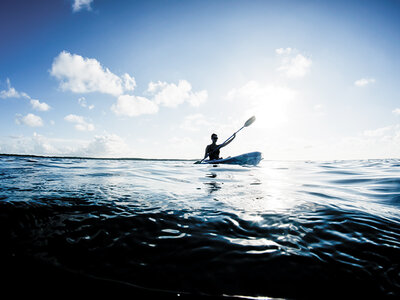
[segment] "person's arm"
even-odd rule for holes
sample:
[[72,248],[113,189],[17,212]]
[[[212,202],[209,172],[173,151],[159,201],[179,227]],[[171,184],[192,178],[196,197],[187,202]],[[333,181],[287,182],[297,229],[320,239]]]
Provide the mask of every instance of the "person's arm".
[[207,146],[205,150],[205,155],[203,159],[206,159],[209,153],[209,146]]
[[226,146],[232,142],[235,138],[236,136],[236,134],[234,134],[229,140],[219,146],[219,149]]

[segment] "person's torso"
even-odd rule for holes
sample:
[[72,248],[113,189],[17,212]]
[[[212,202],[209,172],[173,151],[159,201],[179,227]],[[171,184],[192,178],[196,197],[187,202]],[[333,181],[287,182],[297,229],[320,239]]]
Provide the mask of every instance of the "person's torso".
[[[218,148],[219,145],[210,144],[207,148],[208,148],[209,158],[211,160],[219,159],[220,150],[216,148]],[[212,150],[213,152],[211,153],[210,153]],[[216,151],[215,149],[217,149]],[[213,151],[214,150],[215,150],[215,151]]]

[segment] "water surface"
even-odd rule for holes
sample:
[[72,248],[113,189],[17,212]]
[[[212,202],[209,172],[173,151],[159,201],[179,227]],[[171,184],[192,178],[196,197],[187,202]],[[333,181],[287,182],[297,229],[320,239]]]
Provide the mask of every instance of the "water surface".
[[[90,277],[91,288],[99,288],[105,282],[165,293],[170,296],[191,296],[196,295],[294,298],[373,297],[400,297],[400,160],[381,160],[310,162],[262,161],[258,167],[195,165],[190,161],[113,160],[0,156],[0,223],[1,259],[12,279],[4,283],[24,286],[31,280],[45,288],[48,280],[77,276],[78,280],[68,282],[69,287]],[[59,277],[64,274],[74,274],[67,277]]]

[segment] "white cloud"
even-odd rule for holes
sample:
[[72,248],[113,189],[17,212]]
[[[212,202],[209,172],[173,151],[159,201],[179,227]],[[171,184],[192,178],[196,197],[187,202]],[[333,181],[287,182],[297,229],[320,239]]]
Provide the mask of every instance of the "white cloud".
[[74,0],[72,7],[73,11],[76,12],[77,12],[85,8],[88,10],[91,10],[91,3],[94,1],[92,0]]
[[83,93],[98,92],[115,96],[118,96],[127,91],[133,91],[136,84],[134,78],[127,74],[125,74],[120,77],[112,73],[108,68],[104,68],[96,59],[90,58],[85,58],[79,55],[68,53],[70,52],[63,51],[54,59],[50,73],[60,81],[60,88],[65,91],[70,91],[76,93]]
[[278,55],[282,57],[280,65],[278,68],[278,71],[282,72],[289,78],[300,78],[305,76],[309,71],[312,64],[312,60],[301,54],[295,49],[289,48],[283,49],[285,48],[281,48],[274,50]]
[[165,82],[158,81],[157,83],[153,82],[150,82],[148,85],[147,93],[148,92],[150,94],[155,94],[157,93],[167,86],[168,84]]
[[[123,115],[132,117],[144,114],[154,114],[158,112],[159,106],[172,107],[176,107],[185,102],[195,107],[199,106],[207,100],[208,94],[206,90],[202,90],[197,92],[193,92],[191,84],[185,80],[180,80],[177,84],[158,81],[149,83],[146,93],[149,98],[132,95],[128,92],[134,91],[136,84],[135,78],[126,73],[121,76],[114,75],[109,69],[105,68],[95,59],[82,57],[82,56],[63,51],[54,59],[50,73],[60,81],[60,88],[65,91],[70,91],[76,93],[81,93],[98,92],[112,95],[118,98],[116,103],[111,106],[111,110],[118,115]],[[78,101],[82,107],[92,108],[95,106],[87,106],[86,99],[82,96]]]
[[17,154],[22,154],[45,155],[57,155],[59,152],[51,143],[47,138],[34,132],[32,136],[28,137],[22,136],[11,136],[4,138],[4,137],[0,139],[0,146],[2,153]]
[[41,118],[41,117],[38,116],[31,113],[30,113],[25,116],[18,114],[16,116],[15,122],[19,125],[26,125],[32,127],[39,127],[43,126],[43,122]]
[[7,90],[0,91],[0,98],[6,99],[7,98],[24,98],[30,100],[31,106],[32,104],[33,109],[40,111],[47,111],[51,108],[50,107],[47,103],[43,102],[38,101],[40,100],[33,99],[26,93],[22,92],[18,92],[15,88],[11,86],[10,80],[7,77]]
[[[150,98],[143,97],[132,95],[120,95],[118,98],[116,103],[111,106],[111,110],[117,115],[133,117],[145,114],[156,114],[159,110],[159,105],[174,108],[183,103],[186,102],[195,107],[197,107],[206,101],[208,96],[208,92],[204,90],[197,92],[193,92],[191,84],[185,80],[180,80],[177,84],[158,81],[159,82],[150,82],[146,93]],[[135,84],[134,79],[126,76],[125,81],[133,87]]]
[[81,155],[93,157],[127,157],[130,155],[131,151],[130,147],[126,143],[122,138],[114,134],[105,134],[103,135],[95,136],[93,140],[85,147],[76,152]]
[[182,103],[187,102],[192,106],[197,107],[206,101],[208,97],[207,91],[203,90],[199,92],[192,92],[192,86],[188,81],[184,80],[180,80],[177,85],[173,83],[167,84],[169,83],[158,81],[157,83],[153,82],[149,83],[147,92],[153,96],[153,100],[158,104],[168,107],[176,107]]
[[[193,92],[191,84],[185,80],[180,80],[177,84],[158,81],[159,82],[150,82],[147,89],[146,94],[152,98],[150,100],[149,98],[132,95],[120,95],[118,98],[116,103],[111,106],[111,110],[117,115],[133,117],[145,114],[156,114],[159,110],[159,105],[173,108],[185,102],[186,102],[195,107],[200,105],[205,102],[208,96],[208,92],[204,90],[197,92]],[[133,85],[135,85],[134,80],[130,80],[126,77],[126,82],[129,82]]]
[[111,106],[111,110],[117,115],[133,117],[138,116],[144,114],[154,114],[158,112],[158,105],[152,101],[144,97],[135,96],[127,95],[122,95],[117,98],[117,103]]
[[368,85],[371,84],[375,83],[375,79],[373,78],[362,78],[360,79],[355,81],[354,84],[355,86],[359,87],[363,87]]
[[191,94],[187,100],[187,101],[190,105],[194,107],[198,107],[206,101],[208,97],[208,92],[205,90],[200,91],[195,93],[191,93]]
[[85,121],[84,117],[72,114],[70,114],[66,116],[65,115],[64,120],[65,120],[72,123],[75,123],[75,129],[81,131],[92,131],[95,129],[94,125]]
[[[161,106],[174,108],[183,103],[187,103],[194,107],[198,107],[207,100],[208,94],[206,90],[202,90],[197,92],[193,92],[191,84],[185,80],[180,80],[177,84],[158,81],[149,83],[147,91],[145,93],[149,98],[132,95],[130,92],[134,91],[136,84],[135,78],[126,73],[121,76],[114,75],[109,69],[104,67],[95,59],[82,57],[82,56],[63,51],[54,59],[50,73],[60,81],[60,88],[65,91],[70,91],[76,93],[81,93],[98,92],[112,95],[117,97],[117,102],[111,106],[111,110],[117,115],[133,117],[145,114],[156,114]],[[94,105],[88,106],[84,97],[78,99],[80,106],[92,109]]]
[[27,152],[30,153],[49,153],[56,154],[58,151],[55,147],[51,145],[47,139],[43,136],[34,132],[32,139],[33,148],[32,152]]
[[39,102],[41,101],[35,99],[31,99],[30,102],[33,108],[34,109],[40,111],[48,111],[50,108],[51,107],[47,104],[43,102]]
[[7,98],[18,98],[22,97],[20,95],[14,88],[10,87],[9,86],[8,90],[4,90],[0,91],[0,98],[6,99]]
[[396,115],[400,116],[400,108],[397,108],[393,110],[392,113],[394,113]]
[[6,99],[7,98],[25,98],[30,99],[30,98],[26,93],[22,92],[18,92],[15,88],[11,86],[10,80],[7,77],[6,83],[7,81],[7,90],[4,90],[0,91],[0,98]]
[[287,55],[291,54],[294,50],[292,48],[288,47],[289,48],[279,48],[275,50],[276,54],[281,55],[285,54]]
[[88,105],[85,97],[80,97],[78,100],[79,105],[85,108],[89,108],[87,109],[91,110],[96,106],[92,105]]
[[114,134],[110,134],[106,133],[102,135],[95,136],[91,141],[72,139],[51,138],[35,133],[31,136],[16,136],[0,137],[0,148],[2,153],[24,154],[43,155],[77,156],[92,157],[132,157],[131,153],[131,149],[122,138]]
[[122,75],[122,79],[125,91],[133,91],[136,86],[136,82],[133,76],[132,78],[128,73],[126,73]]

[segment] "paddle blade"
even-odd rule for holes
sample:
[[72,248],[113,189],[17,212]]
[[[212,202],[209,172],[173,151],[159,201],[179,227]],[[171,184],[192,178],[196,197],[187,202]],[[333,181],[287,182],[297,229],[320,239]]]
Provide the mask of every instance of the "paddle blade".
[[256,120],[255,116],[253,116],[249,119],[248,119],[244,125],[244,127],[248,127],[249,126]]

